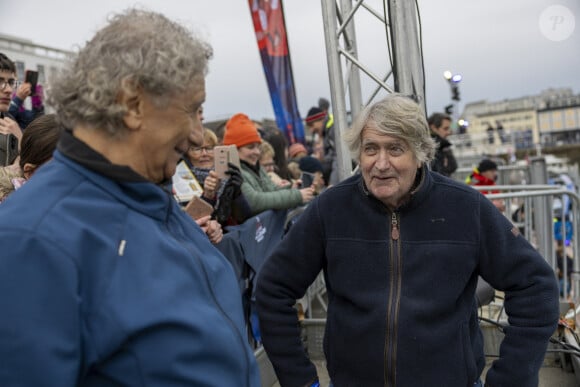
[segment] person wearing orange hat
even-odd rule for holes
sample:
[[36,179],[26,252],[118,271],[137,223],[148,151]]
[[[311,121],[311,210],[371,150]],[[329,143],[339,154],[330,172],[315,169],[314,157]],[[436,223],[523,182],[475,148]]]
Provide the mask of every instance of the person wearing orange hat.
[[292,159],[300,159],[300,158],[308,155],[308,152],[305,146],[301,143],[295,143],[290,146],[288,151],[289,153],[289,158]]
[[289,158],[288,163],[288,169],[291,174],[292,179],[296,180],[300,178],[301,172],[299,167],[299,163],[300,159],[308,155],[308,151],[305,146],[301,143],[293,143],[288,149],[288,154]]
[[261,154],[260,145],[262,141],[256,126],[246,114],[238,113],[231,117],[226,124],[226,128],[223,140],[223,145],[235,145],[238,149],[243,179],[242,192],[250,206],[253,215],[272,209],[290,209],[310,202],[314,196],[313,187],[298,189],[291,186],[279,187],[275,185],[261,166],[259,162]]

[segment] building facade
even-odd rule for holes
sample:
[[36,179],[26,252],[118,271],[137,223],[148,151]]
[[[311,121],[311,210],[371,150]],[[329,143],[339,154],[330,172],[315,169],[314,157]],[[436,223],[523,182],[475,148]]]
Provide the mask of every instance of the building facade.
[[545,147],[558,146],[563,145],[580,143],[580,95],[572,95],[551,101],[543,108],[538,110],[538,128],[540,136],[540,143]]
[[558,145],[580,144],[580,95],[574,95],[571,89],[567,88],[545,90],[537,95],[494,102],[480,101],[467,104],[462,114],[462,119],[468,123],[465,134],[452,136],[451,139],[460,156],[501,155],[512,156],[519,152],[528,152]]
[[17,77],[20,82],[24,80],[26,70],[33,70],[38,72],[38,83],[42,85],[45,91],[48,87],[50,79],[56,74],[59,69],[63,67],[67,60],[72,54],[72,52],[37,44],[31,41],[8,35],[0,34],[0,52],[4,53],[10,59],[15,62],[17,73]]

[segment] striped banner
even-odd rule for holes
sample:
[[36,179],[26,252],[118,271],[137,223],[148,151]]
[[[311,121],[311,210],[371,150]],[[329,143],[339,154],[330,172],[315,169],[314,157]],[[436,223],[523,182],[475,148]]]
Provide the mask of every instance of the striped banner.
[[304,127],[298,110],[288,45],[283,9],[281,0],[249,0],[250,8],[260,54],[278,127],[284,132],[290,144],[297,142],[304,142]]

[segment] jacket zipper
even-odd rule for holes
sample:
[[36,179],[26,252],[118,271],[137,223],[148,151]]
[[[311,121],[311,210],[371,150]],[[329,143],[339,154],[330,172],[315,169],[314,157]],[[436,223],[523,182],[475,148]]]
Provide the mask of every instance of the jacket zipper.
[[391,237],[394,242],[398,241],[400,235],[398,221],[397,216],[395,212],[393,212],[391,216]]
[[402,260],[400,254],[400,245],[399,241],[400,235],[400,223],[396,212],[392,212],[391,217],[391,225],[390,256],[390,278],[389,297],[387,309],[385,356],[385,387],[396,387],[396,363],[397,341],[397,327],[401,287],[401,282]]

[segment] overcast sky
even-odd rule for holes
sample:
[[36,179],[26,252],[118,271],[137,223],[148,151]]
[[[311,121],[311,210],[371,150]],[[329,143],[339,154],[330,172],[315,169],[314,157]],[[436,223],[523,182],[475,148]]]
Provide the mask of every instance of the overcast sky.
[[[446,69],[464,76],[460,86],[461,104],[482,100],[495,101],[535,94],[552,87],[570,87],[576,95],[580,92],[580,0],[546,0],[418,0],[421,15],[426,83],[426,97],[428,113],[441,109],[450,102],[450,90],[442,75]],[[225,118],[237,112],[243,112],[255,119],[274,118],[259,55],[247,0],[110,0],[88,1],[58,0],[1,0],[2,18],[0,22],[0,33],[26,38],[40,44],[71,50],[83,45],[106,21],[107,15],[137,4],[165,14],[200,32],[213,45],[214,53],[207,80],[206,119]],[[299,109],[303,117],[320,96],[330,97],[320,0],[283,0]],[[371,23],[357,23],[357,41],[362,55],[368,55],[370,66],[380,73],[387,60],[384,33],[366,26]],[[555,12],[542,13],[554,5],[559,5],[557,14],[563,14],[561,19],[550,18]],[[371,90],[363,76],[363,96]],[[379,0],[368,3],[380,4]]]

